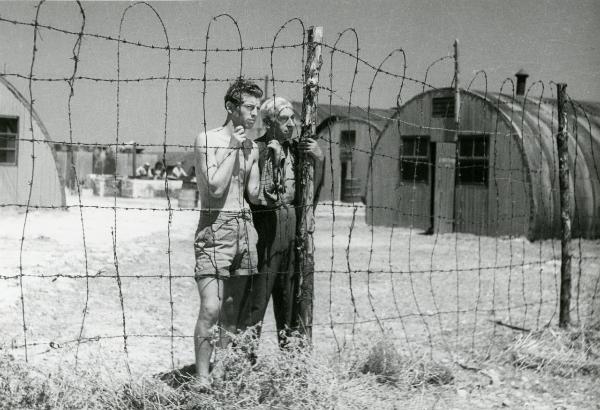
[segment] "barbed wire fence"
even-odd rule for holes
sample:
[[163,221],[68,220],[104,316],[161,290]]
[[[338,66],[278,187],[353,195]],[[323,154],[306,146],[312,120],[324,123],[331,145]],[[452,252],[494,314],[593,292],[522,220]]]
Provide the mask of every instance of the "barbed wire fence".
[[[327,160],[322,199],[316,208],[314,286],[313,345],[343,350],[348,343],[364,343],[379,335],[394,340],[411,355],[424,352],[433,357],[482,357],[501,345],[501,332],[539,330],[557,323],[561,294],[574,292],[574,307],[560,312],[562,326],[569,323],[568,313],[574,312],[577,324],[591,320],[596,312],[600,285],[598,241],[584,239],[599,237],[597,205],[593,205],[600,181],[597,124],[584,105],[566,96],[566,103],[559,109],[551,86],[538,80],[521,93],[510,78],[502,83],[498,93],[490,93],[486,71],[477,71],[466,88],[459,88],[458,50],[429,64],[422,80],[407,76],[407,53],[401,49],[392,50],[378,65],[361,58],[357,31],[350,27],[339,34],[333,43],[317,42],[329,67],[328,80],[318,84],[320,106],[314,116],[316,133]],[[174,229],[174,218],[198,215],[198,209],[173,206],[176,191],[164,173],[164,198],[167,205],[124,203],[115,189],[111,203],[87,199],[77,182],[71,203],[63,205],[31,203],[38,173],[36,158],[41,145],[58,144],[74,149],[99,146],[97,142],[77,141],[73,130],[73,97],[81,82],[115,84],[115,142],[100,145],[114,148],[119,162],[118,148],[127,146],[121,135],[121,84],[164,84],[162,143],[140,143],[136,147],[160,149],[164,165],[171,150],[191,149],[194,145],[169,143],[170,86],[174,83],[202,84],[202,131],[208,131],[206,105],[222,96],[208,95],[207,83],[227,83],[244,74],[244,54],[268,50],[271,92],[267,97],[276,97],[278,85],[305,87],[305,51],[311,46],[303,20],[290,19],[279,28],[270,45],[245,46],[237,20],[226,13],[213,18],[208,26],[203,49],[172,45],[160,13],[149,3],[133,3],[123,11],[117,37],[87,32],[85,8],[77,1],[81,22],[78,32],[39,23],[44,0],[37,7],[33,23],[0,16],[0,23],[31,27],[33,42],[30,72],[3,72],[2,77],[27,81],[28,131],[14,139],[20,151],[32,153],[26,201],[7,200],[0,208],[16,208],[23,215],[18,249],[18,269],[0,272],[2,282],[18,281],[18,317],[5,318],[12,352],[22,352],[25,359],[58,351],[73,351],[76,365],[81,359],[81,347],[120,341],[126,370],[131,378],[130,364],[141,365],[137,350],[145,347],[132,340],[155,342],[160,362],[175,367],[191,355],[191,333],[197,313],[188,300],[195,295],[191,234]],[[76,213],[81,236],[83,271],[49,271],[50,266],[31,267],[26,261],[37,256],[27,246],[33,213],[42,211]],[[64,83],[68,89],[68,136],[49,141],[37,132],[35,83]],[[45,30],[74,38],[71,73],[68,77],[37,75],[38,34]],[[577,238],[571,243],[570,233],[563,235],[561,252],[556,227],[559,157],[554,138],[558,135],[567,137],[573,160],[560,159],[572,168],[570,207]],[[132,250],[119,239],[134,227],[129,220],[135,212],[165,227],[166,246],[161,256],[143,254],[135,261],[126,254]],[[79,75],[81,46],[89,39],[115,43],[117,52],[116,78]],[[121,78],[121,49],[123,45],[165,52],[165,75]],[[149,7],[165,36],[163,45],[128,41],[122,34],[130,9]],[[46,318],[34,326],[32,313],[52,303],[52,287],[58,280],[82,283],[62,301],[81,312],[75,323]],[[95,267],[99,259],[91,245],[88,218],[106,218],[110,214],[112,272]],[[173,76],[172,52],[203,55],[202,76]],[[239,75],[208,78],[209,54],[217,58],[223,54],[239,53]],[[209,47],[212,25],[225,21],[237,30],[239,48]],[[119,324],[89,317],[110,294],[104,280],[115,281]],[[273,61],[276,51],[293,50],[299,54],[297,78],[280,78]],[[373,90],[381,83],[398,90],[394,109],[376,109]],[[453,61],[447,86],[429,84],[430,70]],[[348,89],[336,85],[337,60],[354,69]],[[278,44],[279,35],[299,25],[296,43]],[[167,317],[166,331],[154,331],[139,321],[159,322]],[[574,285],[565,285],[564,263],[574,267]],[[396,55],[403,59],[398,73],[384,68]],[[406,99],[405,83],[421,88],[421,94]],[[358,90],[367,91],[367,107],[354,104]],[[344,37],[352,37],[356,46],[349,52],[338,45]],[[82,180],[73,155],[69,163],[76,181]],[[372,76],[369,84],[357,83],[359,70]],[[152,292],[165,285],[169,296],[155,299]],[[360,196],[344,183],[360,180]],[[177,247],[183,244],[189,248],[185,262]],[[167,262],[164,270],[151,266],[162,258]],[[477,81],[484,83],[482,92],[471,89]],[[295,204],[302,213],[313,205]],[[114,186],[120,185],[116,171],[112,177]],[[149,284],[157,279],[159,288]]]

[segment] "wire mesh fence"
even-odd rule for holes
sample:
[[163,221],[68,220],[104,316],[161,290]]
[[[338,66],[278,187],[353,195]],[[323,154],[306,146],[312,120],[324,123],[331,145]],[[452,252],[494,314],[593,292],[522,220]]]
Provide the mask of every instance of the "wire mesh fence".
[[[314,254],[313,343],[315,348],[336,350],[383,335],[396,341],[403,350],[445,357],[486,355],[510,331],[536,330],[557,324],[561,279],[560,209],[556,141],[559,114],[552,84],[504,81],[497,92],[490,92],[485,71],[477,72],[465,88],[459,86],[458,53],[436,59],[419,79],[406,76],[407,52],[396,48],[378,64],[362,59],[357,32],[349,27],[331,43],[321,42],[323,63],[318,108],[314,115],[316,138],[325,158],[320,199],[314,210]],[[195,48],[172,43],[159,13],[150,3],[136,3],[125,7],[117,36],[86,32],[86,10],[77,2],[81,25],[75,31],[40,23],[45,4],[39,3],[33,23],[0,16],[0,22],[29,28],[33,39],[29,72],[4,72],[1,77],[9,93],[24,109],[4,113],[0,158],[10,171],[0,175],[7,187],[1,204],[4,234],[1,278],[9,312],[2,317],[3,343],[25,359],[89,361],[97,352],[107,352],[128,371],[179,365],[191,360],[193,331],[198,308],[193,245],[200,207],[182,206],[182,184],[164,174],[151,198],[125,197],[123,188],[134,172],[89,180],[78,165],[76,153],[101,146],[114,154],[115,168],[128,170],[137,148],[156,151],[154,159],[168,166],[176,152],[194,159],[192,135],[189,144],[171,143],[170,123],[178,108],[173,102],[174,84],[201,88],[196,114],[201,117],[201,133],[209,131],[206,106],[222,104],[222,88],[244,74],[244,62],[255,52],[265,57],[265,97],[276,97],[295,88],[297,96],[306,84],[305,67],[307,28],[300,18],[285,22],[269,44],[247,46],[236,20],[228,14],[216,16],[207,27],[203,47]],[[573,321],[589,321],[598,309],[599,269],[600,196],[598,107],[568,99],[566,109],[571,183]],[[114,141],[93,141],[84,137],[89,130],[73,130],[79,92],[92,93],[104,84],[114,86]],[[132,145],[122,134],[123,123],[137,110],[130,94],[146,87],[160,87],[162,98],[156,104],[161,125],[152,143],[136,143],[128,154],[124,150]],[[65,83],[66,99],[68,134],[51,139],[35,109],[39,101],[53,96],[35,94],[35,84]],[[46,31],[73,39],[69,76],[53,75],[37,62],[41,37]],[[80,75],[81,48],[88,41],[110,42],[116,49],[115,77]],[[163,35],[158,43],[130,41],[122,34],[134,8],[147,8]],[[141,67],[137,73],[126,56],[131,49],[152,50],[164,74],[147,76]],[[55,184],[57,146],[66,147],[68,173],[75,182],[64,196],[64,179]],[[211,32],[219,24],[232,25],[238,47],[214,47]],[[201,61],[201,76],[178,76],[177,54],[193,55]],[[398,89],[394,108],[381,108],[376,95],[377,87]],[[221,58],[235,59],[234,72],[221,76],[211,72],[211,63]],[[447,84],[431,84],[428,77],[432,68],[448,70]],[[278,69],[276,54],[291,52],[291,64],[295,70]],[[276,333],[271,311],[266,312],[264,330],[267,338]],[[338,84],[336,72],[350,69],[349,84]],[[9,83],[12,79],[26,83],[25,96]],[[356,93],[367,93],[367,106],[355,105]],[[287,44],[279,40],[286,31],[296,38]],[[303,108],[299,100],[292,104],[299,118]],[[356,47],[342,48],[339,44],[350,39]],[[308,205],[297,201],[291,205],[302,210]],[[260,83],[264,78],[246,78]]]

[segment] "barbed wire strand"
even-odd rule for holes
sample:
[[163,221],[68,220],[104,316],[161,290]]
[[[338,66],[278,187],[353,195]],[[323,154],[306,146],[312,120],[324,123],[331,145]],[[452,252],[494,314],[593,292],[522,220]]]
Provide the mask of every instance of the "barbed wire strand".
[[[481,276],[482,272],[481,268],[482,252],[481,235],[477,235],[477,256],[478,260],[477,281],[477,293],[475,306],[473,330],[471,336],[471,348],[472,352],[476,352],[476,335],[477,331],[479,307],[480,305],[482,290],[482,281]],[[484,87],[484,100],[487,100],[488,88],[488,78],[485,70],[478,70],[474,75],[468,85],[466,90],[470,90],[473,83],[479,76],[481,74],[483,75]],[[487,104],[482,104],[483,117],[487,117]],[[487,121],[484,126],[483,133],[485,135],[489,134]],[[489,209],[489,199],[486,195],[484,208]],[[486,218],[484,225],[485,231],[488,231],[488,219]],[[486,145],[489,158],[489,141]],[[462,120],[460,125],[463,125]]]
[[354,229],[356,220],[356,216],[357,208],[355,207],[353,208],[352,217],[348,233],[348,240],[345,252],[346,263],[348,274],[348,284],[350,299],[352,305],[353,311],[352,340],[353,344],[355,344],[355,324],[359,315],[358,316],[358,312],[352,284],[352,273],[350,262],[350,248],[352,240],[352,236]]
[[[542,89],[538,105],[536,111],[536,119],[537,133],[539,137],[539,146],[542,147],[541,114],[541,103],[545,90],[543,82],[537,81],[529,86],[524,96],[523,109],[525,108],[525,102],[529,94],[535,85],[540,85]],[[539,286],[538,290],[540,294],[540,302],[543,302],[543,276],[541,267],[538,273],[539,282]],[[523,299],[526,303],[525,280],[525,276],[524,267],[521,267],[522,277],[522,291]],[[536,318],[536,328],[539,328],[541,312],[541,305],[539,306]],[[538,257],[542,260],[542,245],[541,242],[538,251]],[[547,218],[546,211],[546,207],[541,206],[543,218]],[[522,130],[524,127],[525,111],[523,111],[521,128]],[[542,153],[542,149],[540,149],[540,164],[543,164]],[[527,311],[525,313],[523,320],[523,327],[525,327]],[[539,175],[539,183],[542,187],[542,172]],[[523,264],[525,261],[525,251],[523,251]],[[530,184],[530,190],[533,190],[533,181]]]
[[[82,241],[84,257],[84,268],[86,280],[85,283],[85,298],[80,327],[78,336],[78,340],[82,339],[85,326],[85,321],[87,316],[90,290],[89,275],[88,253],[85,230],[85,225],[83,213],[81,187],[79,183],[75,161],[75,156],[71,154],[70,166],[75,181],[81,229],[82,231]],[[73,143],[73,124],[72,101],[75,94],[75,78],[79,67],[81,47],[83,39],[83,33],[85,29],[86,19],[85,12],[79,0],[76,2],[81,18],[80,35],[78,35],[72,50],[73,68],[72,75],[68,83],[69,89],[68,104],[68,115],[69,141]],[[77,369],[78,363],[80,342],[78,342],[76,347],[75,356],[75,368]],[[71,181],[67,181],[70,189]]]
[[[521,262],[514,265],[500,265],[465,267],[461,268],[461,272],[467,273],[472,272],[477,272],[496,271],[519,267],[523,264]],[[22,277],[27,277],[49,279],[65,278],[70,279],[86,279],[85,275],[72,274],[66,273],[48,274],[47,273],[24,273]],[[400,276],[411,274],[446,274],[455,272],[454,268],[447,269],[393,270],[392,274]],[[145,279],[149,278],[168,279],[169,275],[165,274],[120,274],[120,278],[126,278]],[[117,275],[104,274],[102,269],[89,277],[95,279],[114,279]],[[0,280],[6,280],[19,279],[20,274],[17,272],[13,274],[0,274]],[[370,269],[371,274],[390,274],[389,269]],[[581,256],[582,261],[600,261],[600,256]],[[172,274],[172,279],[178,279],[182,278],[189,279],[195,277],[189,274],[183,275]],[[366,274],[370,271],[366,269],[350,269],[350,272],[358,274],[362,273]],[[526,267],[534,267],[539,265],[540,261],[536,260],[525,264]],[[338,269],[333,271],[334,274],[347,274],[349,269],[340,270]],[[540,262],[548,264],[556,262],[556,259],[545,259]],[[325,270],[315,270],[315,273],[330,273],[329,269]],[[284,271],[278,271],[277,273],[284,273]],[[265,273],[256,273],[260,275]]]
[[[403,55],[403,69],[406,70],[406,57],[403,49],[394,49],[382,60],[374,74],[368,89],[367,122],[371,123],[370,115],[371,111],[371,103],[372,93],[378,74],[380,73],[383,66],[394,54],[399,53]],[[372,223],[370,227],[370,239],[371,243],[368,262],[368,270],[370,270],[372,262],[373,256],[374,232],[374,223]],[[377,314],[374,307],[372,298],[370,276],[368,276],[367,283],[367,294],[370,308],[377,319]],[[371,152],[374,152],[375,145],[372,134],[372,127],[368,126],[367,128],[369,141]],[[367,174],[372,174],[373,166],[371,157],[369,161]],[[373,189],[369,190],[371,203],[374,203],[374,194]],[[400,96],[404,82],[402,80],[398,94]],[[385,332],[382,324],[378,322],[381,331]],[[373,221],[373,213],[371,210],[371,221]]]
[[[331,182],[331,196],[332,200],[331,205],[332,218],[331,231],[331,247],[330,266],[329,289],[329,316],[331,324],[331,331],[333,336],[339,353],[341,353],[341,349],[333,325],[332,307],[333,283],[333,275],[335,256],[335,207],[334,202],[335,196],[335,179],[333,149],[333,139],[331,125],[329,122],[327,125],[329,155]],[[347,114],[350,118],[352,96],[353,94],[356,77],[358,73],[358,57],[360,49],[358,35],[353,28],[348,28],[339,33],[333,47],[330,52],[329,90],[333,90],[333,68],[334,54],[338,44],[346,33],[353,33],[356,46],[356,56],[355,65],[349,92],[348,109]],[[333,91],[328,92],[329,100],[329,117],[332,117],[332,107]],[[340,185],[340,197],[343,197],[342,188]],[[342,145],[342,141],[338,141],[341,150]],[[350,128],[349,122],[346,127]],[[349,161],[352,162],[352,156]],[[353,151],[351,150],[351,156]]]
[[[25,360],[28,361],[27,336],[27,331],[25,307],[25,301],[23,287],[23,250],[31,200],[35,175],[35,145],[33,142],[31,145],[31,178],[28,183],[29,187],[28,192],[22,231],[20,242],[19,259],[19,266],[20,278],[19,282],[22,316],[23,331],[25,350]],[[30,67],[30,76],[34,75],[33,74],[36,58],[37,49],[38,25],[40,9],[44,2],[43,0],[37,4],[33,32],[33,38],[32,55]],[[33,95],[32,82],[28,81],[29,101],[29,128],[33,138],[35,134],[33,121],[34,111],[34,100]]]
[[164,93],[164,110],[163,133],[163,159],[162,159],[164,170],[164,190],[167,203],[168,212],[167,233],[167,244],[168,280],[170,318],[170,352],[171,368],[175,369],[174,348],[174,306],[172,280],[171,241],[171,233],[173,217],[173,211],[171,203],[169,184],[169,180],[166,167],[167,161],[167,143],[168,123],[169,101],[169,90],[172,62],[170,41],[165,24],[157,10],[151,4],[145,3],[139,3],[149,7],[160,24],[166,45],[167,59],[167,69]]

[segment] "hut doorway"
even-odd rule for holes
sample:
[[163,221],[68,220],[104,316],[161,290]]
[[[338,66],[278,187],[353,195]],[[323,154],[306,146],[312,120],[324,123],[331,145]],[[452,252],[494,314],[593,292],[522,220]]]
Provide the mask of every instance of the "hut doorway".
[[456,144],[438,142],[432,144],[432,158],[434,158],[434,163],[432,167],[432,186],[430,210],[431,210],[431,231],[437,233],[448,233],[453,232],[454,212],[455,169],[456,163]]
[[340,137],[340,158],[341,170],[340,174],[341,200],[343,202],[356,202],[360,201],[361,189],[361,180],[357,177],[357,173],[355,169],[355,165],[353,161],[353,153],[356,143],[356,130],[342,130]]

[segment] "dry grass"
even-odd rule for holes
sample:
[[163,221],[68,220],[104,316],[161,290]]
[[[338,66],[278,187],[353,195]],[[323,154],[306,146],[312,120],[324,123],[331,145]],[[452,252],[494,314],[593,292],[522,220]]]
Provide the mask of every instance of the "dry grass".
[[[256,340],[243,333],[233,346],[219,351],[217,370],[223,376],[214,380],[212,389],[206,390],[199,385],[193,376],[193,366],[125,383],[112,380],[106,371],[102,374],[63,368],[54,373],[46,375],[6,354],[0,356],[0,403],[3,408],[99,408],[166,409],[230,409],[269,408],[288,409],[373,408],[391,408],[417,387],[450,383],[454,379],[450,370],[422,359],[412,359],[402,356],[390,342],[380,340],[368,349],[349,350],[333,357],[322,357],[303,347],[304,339],[291,337],[287,350],[279,350],[275,344],[260,347],[270,353],[260,355],[255,365],[248,358],[247,351],[255,349]],[[263,341],[263,345],[271,342]]]
[[114,395],[110,388],[103,384],[97,374],[89,370],[81,370],[76,373],[70,370],[57,369],[55,373],[43,374],[35,368],[21,361],[15,359],[10,355],[0,348],[0,408],[11,409],[95,408],[103,408],[106,398]]
[[538,332],[532,332],[516,337],[506,350],[510,362],[517,367],[533,369],[539,371],[545,371],[557,376],[570,377],[578,374],[587,375],[600,375],[600,321],[594,325],[577,328],[561,329],[547,328]]
[[[99,359],[94,371],[62,367],[49,374],[40,373],[37,369],[13,358],[4,350],[0,350],[0,408],[21,409],[87,408],[98,409],[130,408],[137,409],[305,409],[430,408],[440,401],[449,406],[459,403],[484,408],[496,402],[484,392],[480,401],[471,403],[457,396],[457,390],[465,390],[471,381],[458,366],[449,367],[432,361],[427,354],[406,354],[388,337],[356,345],[330,357],[307,349],[302,338],[291,338],[288,350],[280,350],[274,341],[262,340],[257,361],[254,365],[248,358],[248,351],[256,351],[256,340],[248,333],[235,337],[235,344],[219,351],[215,371],[223,375],[214,380],[212,389],[206,390],[193,378],[194,368],[189,366],[181,369],[130,381],[113,378],[107,365]],[[586,375],[600,375],[600,326],[563,331],[552,329],[520,336],[509,342],[505,350],[511,363],[525,372],[536,371],[540,376],[551,375],[580,377]],[[502,355],[489,359],[495,362],[502,361],[507,356]],[[492,384],[489,388],[502,390],[502,384]]]

